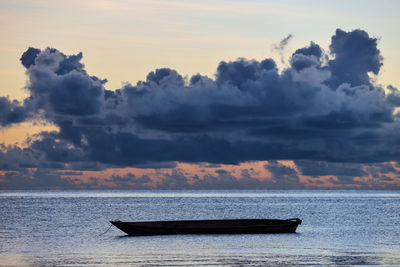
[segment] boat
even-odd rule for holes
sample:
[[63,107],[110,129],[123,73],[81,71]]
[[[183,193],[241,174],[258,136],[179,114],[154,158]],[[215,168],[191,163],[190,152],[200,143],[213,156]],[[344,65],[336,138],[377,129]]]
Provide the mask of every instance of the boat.
[[295,233],[298,225],[303,221],[297,218],[283,220],[277,219],[234,219],[212,220],[189,220],[167,221],[142,221],[132,222],[110,221],[110,223],[130,236],[170,235],[193,234],[258,234],[281,233]]

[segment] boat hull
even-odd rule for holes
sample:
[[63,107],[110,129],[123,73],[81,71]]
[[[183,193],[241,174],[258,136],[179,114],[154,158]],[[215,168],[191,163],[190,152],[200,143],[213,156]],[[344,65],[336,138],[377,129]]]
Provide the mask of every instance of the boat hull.
[[111,221],[112,224],[127,234],[131,236],[167,235],[192,234],[257,234],[280,233],[292,233],[296,232],[297,226],[301,224],[301,220],[297,218],[293,219],[284,220],[268,219],[246,219],[224,220],[196,220],[174,221],[162,221],[140,222],[131,222]]

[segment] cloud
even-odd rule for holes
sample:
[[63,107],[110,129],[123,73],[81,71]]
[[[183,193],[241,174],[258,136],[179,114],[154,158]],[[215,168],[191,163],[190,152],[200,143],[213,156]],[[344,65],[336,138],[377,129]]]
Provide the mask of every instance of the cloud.
[[81,178],[85,176],[83,172],[58,171],[53,169],[23,170],[17,170],[9,171],[0,176],[0,189],[58,189],[62,188],[69,189],[133,189],[137,190],[148,189],[174,189],[179,190],[184,189],[195,190],[222,189],[275,189],[290,188],[304,188],[304,185],[298,182],[294,183],[288,183],[288,179],[279,179],[282,177],[276,177],[272,180],[253,177],[254,173],[250,170],[246,169],[242,169],[237,175],[234,171],[229,171],[221,168],[207,173],[201,177],[196,174],[188,174],[182,169],[176,168],[169,172],[158,172],[151,174],[146,174],[136,175],[132,173],[122,174],[124,175],[112,174],[106,178],[97,178],[95,175],[88,178]]
[[[311,161],[295,161],[296,166],[300,170],[301,174],[306,176],[310,176],[317,179],[321,176],[330,176],[329,181],[336,185],[343,186],[361,184],[353,178],[367,176],[370,174],[365,169],[364,164],[354,163],[341,163],[333,162]],[[335,178],[331,177],[334,176]]]
[[[366,165],[350,163],[344,164],[333,163],[321,164],[307,173],[304,170],[304,165],[298,163],[297,168],[303,167],[303,171],[299,173],[294,166],[276,161],[270,161],[265,163],[264,167],[271,175],[264,176],[262,171],[256,171],[251,168],[226,168],[222,165],[214,170],[209,170],[199,173],[190,173],[187,169],[175,168],[171,170],[154,170],[140,174],[128,173],[122,174],[114,173],[104,178],[104,173],[98,178],[94,172],[91,177],[87,178],[87,173],[74,171],[60,171],[44,168],[36,170],[31,169],[11,170],[0,175],[0,189],[109,189],[131,189],[135,190],[164,189],[213,190],[218,189],[222,190],[229,189],[293,189],[316,188],[379,189],[399,190],[400,172],[396,163],[381,163]],[[298,175],[311,175],[315,176],[306,180],[301,181]],[[346,167],[346,171],[336,170],[341,167]],[[359,166],[362,172],[363,177],[359,177],[360,173]],[[325,179],[320,179],[319,175],[325,176]],[[313,168],[311,162],[308,167]]]
[[39,53],[40,55],[41,51],[41,50],[36,48],[30,47],[22,54],[22,55],[20,59],[21,63],[25,68],[29,68],[30,66],[35,64],[35,60]]
[[[21,59],[22,62],[27,69],[27,73],[29,77],[29,84],[26,86],[30,93],[30,102],[36,110],[43,111],[47,119],[52,120],[57,120],[56,116],[78,116],[93,115],[99,112],[104,100],[104,91],[103,84],[105,81],[101,80],[96,77],[87,75],[83,65],[80,61],[82,58],[82,54],[67,56],[55,49],[49,48],[37,54],[37,49],[33,55],[29,53],[29,62],[25,55],[32,49],[30,47],[24,54]],[[34,61],[30,58],[36,55]]]
[[196,189],[207,190],[212,189],[216,190],[237,189],[271,189],[294,188],[299,189],[304,187],[304,185],[298,182],[293,183],[280,179],[281,177],[276,177],[272,180],[256,178],[252,176],[251,170],[245,169],[241,170],[238,177],[231,172],[223,169],[216,170],[215,173],[208,173],[201,178],[197,175],[187,175],[181,169],[176,169],[170,174],[164,174],[160,183],[156,185],[156,188],[161,189]]
[[369,37],[367,32],[360,30],[355,30],[350,32],[346,32],[340,29],[337,29],[335,34],[332,38],[330,48],[331,53],[334,54],[335,58],[329,62],[329,67],[333,75],[332,84],[338,85],[344,82],[344,81],[354,86],[365,84],[370,84],[370,80],[367,73],[370,72],[377,75],[382,65],[383,58],[380,53],[380,51],[377,47],[377,39]]
[[0,176],[0,189],[4,190],[9,189],[15,190],[40,189],[73,189],[77,187],[73,180],[69,178],[62,178],[58,172],[54,170],[44,169],[38,169],[34,171],[26,169],[24,170],[7,172]]
[[278,43],[280,44],[276,44],[272,46],[272,50],[276,50],[279,54],[280,55],[281,63],[284,64],[286,63],[284,57],[284,50],[287,45],[288,45],[289,41],[293,38],[293,34],[290,34],[287,36]]
[[[143,175],[138,177],[131,173],[125,174],[127,175],[122,176],[114,174],[108,179],[104,180],[105,184],[111,183],[111,188],[118,189],[150,189],[153,187],[151,186],[152,180],[147,175]],[[93,180],[97,181],[97,178]]]
[[0,126],[3,127],[10,126],[11,124],[23,122],[31,117],[29,107],[23,105],[23,104],[16,100],[10,101],[8,97],[0,97]]
[[365,165],[356,163],[341,163],[333,162],[311,161],[295,161],[296,166],[297,166],[302,174],[306,176],[316,177],[333,175],[334,176],[342,176],[361,177],[367,175],[367,172],[363,169]]
[[[30,140],[26,148],[3,147],[0,157],[1,170],[28,168],[53,168],[83,170],[133,166],[145,168],[155,166],[173,166],[174,162],[206,162],[212,164],[235,164],[246,161],[267,160],[303,160],[333,162],[369,163],[391,161],[398,161],[400,157],[399,119],[394,114],[398,102],[398,90],[391,86],[389,95],[370,79],[370,75],[378,74],[383,63],[376,38],[372,38],[363,30],[345,31],[338,29],[333,37],[327,54],[318,44],[312,42],[307,46],[296,50],[292,55],[289,66],[280,71],[273,59],[255,60],[240,59],[219,63],[214,79],[200,74],[185,78],[176,71],[168,68],[158,69],[149,73],[144,81],[126,85],[114,91],[104,89],[106,80],[88,74],[82,62],[83,54],[66,55],[54,48],[43,49],[30,48],[20,57],[28,78],[26,88],[31,95],[22,102],[0,98],[0,122],[3,127],[29,119],[45,120],[59,127],[59,132],[43,132]],[[271,166],[267,169],[290,184],[296,184],[298,177],[283,171],[291,171],[276,163],[275,167]],[[230,179],[222,173],[211,179]],[[283,48],[290,39],[290,35],[278,46]]]
[[295,161],[296,166],[302,175],[313,177],[317,181],[322,176],[330,176],[329,181],[333,184],[339,186],[340,188],[371,189],[386,189],[395,190],[399,188],[400,170],[395,162],[375,163],[368,164],[335,162],[307,161]]
[[389,103],[391,103],[393,106],[398,107],[400,106],[400,91],[395,87],[391,85],[390,84],[387,88],[389,92],[388,96],[387,96]]
[[299,177],[296,170],[292,167],[289,167],[280,163],[277,161],[270,161],[263,167],[270,172],[272,176],[272,180],[275,186],[275,187],[279,188],[294,189],[304,188],[304,184],[300,183]]

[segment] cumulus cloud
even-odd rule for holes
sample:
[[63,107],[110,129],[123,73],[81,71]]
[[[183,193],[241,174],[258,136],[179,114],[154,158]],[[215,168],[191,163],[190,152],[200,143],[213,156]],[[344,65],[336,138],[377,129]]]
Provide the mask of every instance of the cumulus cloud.
[[387,96],[389,103],[391,103],[393,106],[398,107],[400,106],[400,90],[397,88],[391,85],[390,84],[387,88],[389,92],[388,96]]
[[[28,80],[26,88],[31,95],[21,103],[4,97],[0,98],[0,123],[3,127],[29,119],[42,119],[58,126],[59,132],[43,132],[30,141],[27,148],[3,147],[0,156],[1,170],[39,167],[81,170],[134,166],[141,167],[162,166],[173,166],[175,162],[207,162],[211,164],[235,163],[257,160],[304,160],[334,162],[373,162],[398,161],[400,156],[399,122],[394,112],[399,103],[399,94],[397,88],[391,86],[388,94],[370,79],[370,75],[378,74],[383,62],[376,40],[363,30],[345,31],[338,29],[332,38],[328,53],[313,41],[307,46],[296,50],[291,56],[290,65],[280,71],[273,59],[251,60],[240,58],[234,61],[219,63],[214,79],[197,74],[187,79],[174,70],[168,68],[158,69],[149,73],[144,81],[126,85],[114,91],[105,89],[106,80],[88,74],[82,62],[83,54],[66,55],[54,48],[43,49],[30,48],[21,56],[21,62],[26,69]],[[290,170],[278,165],[267,167],[269,171],[291,184],[297,184],[298,178]],[[287,36],[279,46],[283,48],[292,36]],[[229,176],[220,173],[217,178],[229,180]]]
[[[79,62],[82,58],[82,52],[77,55],[67,56],[55,49],[48,48],[38,54],[36,49],[29,48],[22,56],[21,61],[27,69],[27,73],[29,77],[29,83],[26,88],[30,91],[30,102],[37,111],[42,110],[48,120],[57,120],[56,116],[76,116],[93,115],[99,112],[104,101],[104,90],[103,85],[104,81],[93,76],[89,76],[84,69],[83,64]],[[33,55],[37,56],[32,60]]]
[[304,188],[304,184],[300,183],[299,177],[296,170],[292,167],[289,167],[280,163],[277,161],[271,161],[263,167],[270,172],[272,176],[272,181],[275,185],[276,187],[280,188],[291,189],[295,189]]
[[16,100],[11,101],[8,97],[0,97],[0,126],[3,127],[9,126],[12,124],[19,123],[24,121],[30,118],[31,114],[30,113],[29,107],[23,105],[23,104]]
[[383,58],[377,46],[377,39],[369,36],[367,32],[360,30],[355,30],[350,32],[346,32],[340,29],[337,29],[335,34],[332,38],[330,48],[331,53],[335,55],[334,59],[329,61],[329,67],[333,75],[332,84],[338,85],[344,82],[349,83],[354,86],[365,84],[370,84],[370,80],[368,76],[368,71],[377,75],[383,63],[382,62]]

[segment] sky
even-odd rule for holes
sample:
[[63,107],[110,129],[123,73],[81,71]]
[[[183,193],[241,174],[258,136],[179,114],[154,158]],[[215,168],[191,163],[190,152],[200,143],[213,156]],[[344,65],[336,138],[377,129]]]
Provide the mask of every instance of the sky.
[[0,0],[0,189],[331,189],[400,189],[400,114],[400,78],[398,71],[400,66],[399,1],[312,1],[256,1],[134,0],[96,1]]

